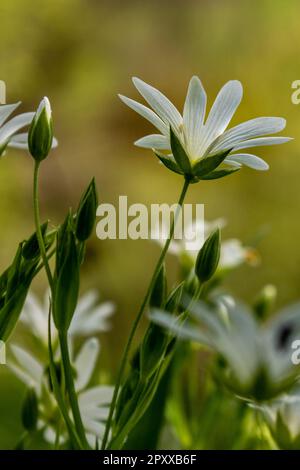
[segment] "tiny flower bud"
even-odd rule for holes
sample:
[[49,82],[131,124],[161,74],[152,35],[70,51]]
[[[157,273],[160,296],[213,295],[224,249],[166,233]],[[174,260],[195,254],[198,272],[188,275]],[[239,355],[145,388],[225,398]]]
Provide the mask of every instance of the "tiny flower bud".
[[91,234],[95,223],[96,215],[97,204],[98,204],[97,192],[94,177],[83,195],[79,204],[77,212],[76,221],[76,236],[78,240],[83,241],[87,240]]
[[200,282],[205,282],[212,278],[217,268],[219,262],[220,254],[220,230],[218,229],[212,233],[205,242],[203,246],[200,250],[198,254],[195,267],[195,271],[198,278]]
[[25,398],[22,409],[22,423],[24,428],[29,431],[33,431],[35,430],[37,426],[38,416],[38,402],[37,397],[35,392],[33,388],[29,389]]
[[269,285],[264,286],[255,299],[253,307],[256,314],[258,318],[263,319],[268,315],[274,304],[276,300],[277,294],[277,290],[275,286],[271,284],[267,284]]
[[38,161],[41,161],[47,157],[50,151],[52,144],[53,138],[53,134],[52,115],[50,103],[47,97],[44,97],[40,103],[31,124],[28,135],[28,144],[29,150],[34,159]]

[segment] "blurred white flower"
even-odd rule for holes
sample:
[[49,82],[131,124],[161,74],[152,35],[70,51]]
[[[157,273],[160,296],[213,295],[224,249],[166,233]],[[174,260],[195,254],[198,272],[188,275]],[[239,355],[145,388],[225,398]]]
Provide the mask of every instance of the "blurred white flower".
[[[284,143],[291,139],[284,137],[264,137],[279,132],[285,128],[286,122],[283,118],[275,117],[262,117],[253,119],[226,130],[242,98],[243,91],[241,83],[236,80],[229,81],[221,89],[206,119],[206,93],[199,78],[194,75],[190,81],[182,115],[179,112],[166,96],[156,89],[138,78],[133,78],[134,85],[150,106],[149,108],[125,96],[119,95],[123,102],[150,122],[159,130],[159,134],[148,135],[135,142],[137,146],[159,150],[171,151],[170,138],[170,126],[179,139],[191,163],[194,164],[204,158],[212,156],[219,152],[229,150],[236,153],[229,153],[225,160],[228,165],[235,167],[240,167],[244,165],[257,170],[268,170],[268,164],[257,156],[243,152],[246,148],[265,146]],[[169,155],[169,159],[173,160],[173,156]]]
[[[202,302],[195,303],[189,309],[190,314],[199,324],[199,329],[188,324],[180,325],[178,320],[165,312],[154,311],[150,318],[157,323],[175,332],[182,338],[191,340],[207,346],[214,350],[222,357],[224,364],[222,371],[222,377],[227,386],[238,395],[250,400],[257,401],[268,400],[282,393],[293,385],[300,372],[300,367],[293,364],[291,360],[293,341],[300,336],[300,304],[296,304],[283,310],[264,326],[260,326],[251,312],[244,305],[238,304],[232,301],[223,303],[221,312],[209,307]],[[227,312],[224,316],[224,308]]]
[[[180,258],[189,259],[193,265],[202,246],[206,238],[218,228],[222,229],[226,224],[225,219],[220,218],[213,221],[205,221],[201,219],[194,220],[193,222],[185,226],[182,239],[172,239],[168,252],[177,256]],[[225,270],[233,269],[246,262],[254,265],[257,262],[258,258],[256,250],[251,247],[244,246],[240,240],[233,238],[221,242],[221,254],[218,269]],[[151,231],[151,239],[158,242],[162,247],[168,237],[169,232],[168,227],[161,224],[157,224]],[[192,251],[189,247],[196,233],[204,233],[204,240],[197,244],[193,243],[194,248]]]
[[[35,113],[31,112],[23,113],[15,116],[8,120],[11,115],[17,108],[20,104],[20,102],[16,103],[7,105],[0,105],[0,155],[2,155],[6,148],[6,147],[10,147],[24,149],[28,149],[28,133],[19,133],[20,130],[31,123]],[[57,147],[57,140],[53,139],[52,147]]]
[[[113,387],[100,385],[90,387],[88,386],[95,368],[100,348],[99,341],[95,338],[90,338],[84,342],[73,362],[74,370],[76,378],[75,382],[75,386],[78,397],[79,406],[84,427],[86,431],[89,443],[94,449],[97,438],[100,442],[103,436],[105,428],[105,421],[108,417],[109,409],[113,391]],[[44,436],[47,441],[51,443],[55,442],[56,435],[55,430],[58,424],[59,414],[55,399],[51,391],[48,365],[43,363],[28,352],[18,346],[14,345],[10,347],[13,357],[8,363],[9,368],[13,371],[15,375],[29,387],[34,388],[39,400],[39,429],[44,430]],[[67,434],[65,430],[61,435],[60,442],[65,442],[67,438]]]
[[[108,331],[110,327],[109,319],[113,314],[115,310],[115,306],[113,302],[108,301],[99,304],[99,293],[95,290],[90,290],[81,297],[78,302],[71,324],[69,332],[69,336],[73,337],[78,336],[87,336],[102,332]],[[28,294],[20,319],[20,321],[28,327],[34,334],[34,335],[46,345],[48,340],[48,323],[49,301],[49,291],[45,293],[43,305],[32,292]],[[57,335],[57,331],[52,321],[52,336],[55,341]]]
[[275,400],[268,405],[264,405],[255,407],[261,411],[275,441],[279,448],[285,450],[298,450],[300,445],[300,390],[299,385],[288,394],[284,395],[277,400]]

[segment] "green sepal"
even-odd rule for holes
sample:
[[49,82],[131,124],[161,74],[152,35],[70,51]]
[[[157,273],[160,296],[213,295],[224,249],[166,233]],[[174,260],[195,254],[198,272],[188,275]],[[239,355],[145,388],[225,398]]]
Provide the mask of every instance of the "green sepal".
[[168,341],[168,337],[165,330],[159,326],[151,323],[147,330],[142,343],[140,351],[140,372],[143,380],[145,380],[153,375],[160,365],[162,360],[164,359],[164,355]]
[[27,392],[22,408],[22,423],[24,428],[28,431],[32,431],[36,430],[37,426],[38,418],[38,400],[34,389],[30,388]]
[[[34,232],[27,241],[25,241],[23,246],[22,253],[23,257],[27,260],[30,260],[35,258],[40,255],[39,245],[36,232]],[[44,240],[48,225],[48,221],[46,221],[40,226],[42,235]]]
[[172,153],[176,162],[178,166],[182,171],[185,175],[191,176],[192,171],[191,164],[189,158],[184,149],[180,141],[174,132],[171,126],[170,128],[170,141]]
[[200,178],[203,180],[210,180],[219,179],[230,175],[240,170],[242,168],[235,168],[233,169],[225,169],[215,170],[208,174]]
[[64,262],[59,266],[59,270],[57,272],[57,279],[55,283],[55,294],[53,314],[55,325],[60,332],[64,332],[68,331],[77,303],[79,292],[79,263],[77,249],[74,234],[70,229],[67,234],[67,244],[65,244],[60,254],[62,260],[64,257]]
[[166,275],[165,265],[163,264],[158,274],[153,288],[151,294],[149,302],[150,306],[153,307],[161,308],[163,305],[165,300],[167,284]]
[[216,229],[207,239],[198,254],[195,265],[195,272],[200,282],[207,282],[214,274],[217,268],[219,262],[220,256],[220,248],[221,244],[220,235],[220,230]]
[[182,282],[172,290],[167,299],[165,306],[165,310],[171,313],[174,313],[180,304],[181,299],[182,297],[184,282]]
[[183,173],[174,161],[169,157],[156,150],[154,152],[155,154],[163,165],[170,170],[178,174],[183,175]]
[[194,164],[192,169],[193,173],[193,175],[199,179],[201,179],[205,176],[212,172],[214,170],[224,161],[227,156],[232,150],[233,149],[227,149],[229,150],[221,151],[213,155],[205,157],[200,160]]
[[97,192],[95,183],[95,179],[93,178],[83,195],[80,201],[77,212],[76,217],[76,236],[79,241],[84,241],[88,239],[91,234],[94,227],[95,222],[96,218],[96,213],[98,202]]

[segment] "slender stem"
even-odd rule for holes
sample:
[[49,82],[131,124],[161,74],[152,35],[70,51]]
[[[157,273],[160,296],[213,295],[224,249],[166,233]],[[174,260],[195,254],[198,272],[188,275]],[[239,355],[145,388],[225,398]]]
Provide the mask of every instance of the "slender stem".
[[73,424],[69,416],[68,411],[65,405],[61,390],[57,380],[56,372],[54,362],[51,334],[51,301],[50,301],[48,317],[48,344],[49,358],[50,376],[54,394],[61,413],[64,419],[67,428],[69,433],[70,438],[74,445],[75,449],[82,449],[82,445],[76,432],[73,428]]
[[[78,404],[72,374],[72,369],[69,356],[67,340],[66,334],[59,335],[62,358],[67,384],[67,388],[69,396],[76,429],[79,437],[83,443],[84,447],[88,447],[88,445],[85,434],[81,418]],[[37,238],[43,262],[51,291],[51,297],[54,298],[54,283],[46,251],[40,224],[39,200],[38,187],[39,172],[40,162],[35,161],[34,174],[33,190],[34,210]],[[63,400],[58,399],[58,404],[66,420]]]
[[79,407],[75,388],[74,383],[72,371],[72,367],[69,354],[67,336],[67,332],[59,332],[59,338],[61,353],[62,362],[63,366],[65,379],[66,383],[66,388],[68,392],[71,407],[74,420],[78,434],[85,447],[89,449],[89,445],[86,439],[84,428],[82,421]]
[[48,280],[52,295],[54,290],[53,280],[48,260],[44,242],[42,233],[40,225],[39,199],[38,190],[38,184],[39,172],[40,162],[36,161],[35,160],[34,173],[33,193],[34,209],[35,222],[36,228],[37,238],[41,255],[46,272]]
[[174,234],[175,226],[185,197],[190,183],[186,178],[184,183],[170,229],[169,236],[163,248],[155,268],[149,285],[137,315],[133,323],[123,355],[117,378],[113,396],[107,421],[104,435],[102,443],[102,450],[106,449],[106,446],[116,404],[121,383],[127,362],[128,357],[134,336],[145,309],[149,301],[155,282],[163,264],[165,257]]

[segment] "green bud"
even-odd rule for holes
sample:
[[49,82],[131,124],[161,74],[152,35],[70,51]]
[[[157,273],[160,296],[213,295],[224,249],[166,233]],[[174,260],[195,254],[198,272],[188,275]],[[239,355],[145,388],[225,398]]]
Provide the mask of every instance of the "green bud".
[[165,299],[166,291],[166,273],[165,266],[164,263],[156,279],[151,295],[149,303],[151,307],[155,307],[160,308],[163,304]]
[[[29,239],[25,242],[23,246],[22,253],[23,257],[27,260],[30,260],[35,258],[40,255],[39,245],[36,232],[34,232]],[[41,230],[43,237],[44,238],[48,225],[48,221],[41,225]]]
[[266,318],[270,311],[274,305],[277,297],[277,290],[275,286],[271,284],[268,284],[260,291],[255,300],[254,303],[253,307],[256,314],[258,318],[262,319]]
[[29,431],[33,431],[35,430],[37,426],[38,416],[38,402],[37,397],[35,392],[32,388],[28,390],[28,391],[25,398],[22,409],[22,423],[24,428]]
[[195,272],[200,282],[205,282],[212,278],[217,268],[219,262],[220,254],[220,231],[221,230],[217,229],[208,237],[203,246],[200,250],[198,254],[195,266]]
[[96,215],[96,211],[98,203],[97,192],[95,183],[95,179],[93,178],[87,189],[81,198],[77,212],[76,219],[76,236],[78,240],[83,241],[87,240],[91,234],[95,223]]
[[142,343],[140,351],[140,370],[141,376],[145,379],[151,376],[159,366],[164,357],[165,352],[168,340],[168,337],[164,329],[159,326],[151,323],[147,330]]
[[60,248],[60,256],[62,263],[57,271],[57,279],[55,285],[55,293],[53,314],[55,325],[60,332],[66,332],[70,325],[77,303],[79,291],[79,263],[77,249],[75,240],[75,236],[71,230],[67,229],[66,237],[67,243],[63,243],[63,247]]
[[31,124],[28,135],[28,144],[29,150],[31,154],[36,161],[41,161],[47,157],[51,149],[53,138],[53,132],[52,115],[50,103],[47,97],[44,97],[40,103]]
[[171,292],[168,297],[166,302],[165,309],[167,312],[174,313],[178,307],[179,307],[183,291],[184,282],[182,282],[182,283],[175,287]]

